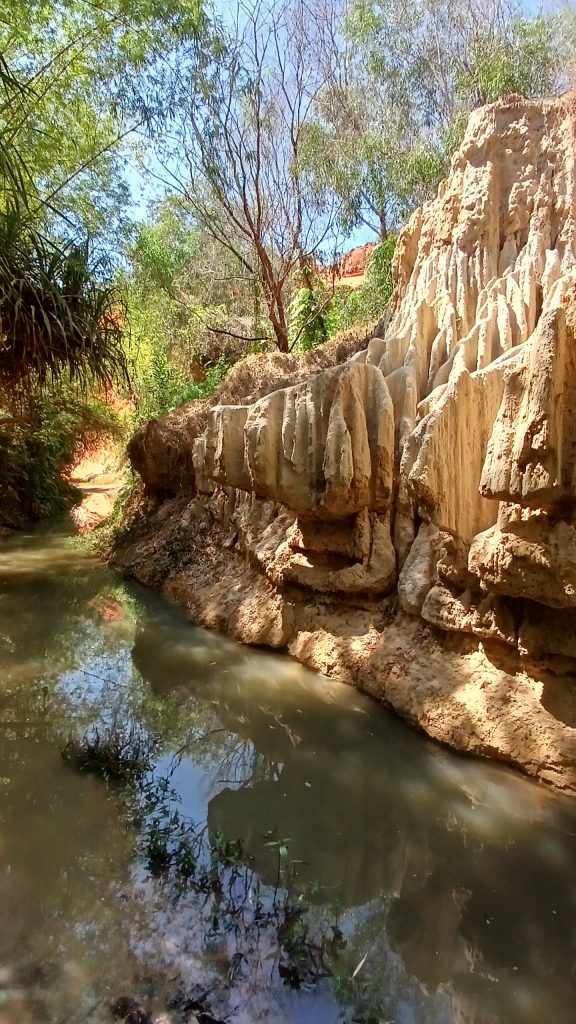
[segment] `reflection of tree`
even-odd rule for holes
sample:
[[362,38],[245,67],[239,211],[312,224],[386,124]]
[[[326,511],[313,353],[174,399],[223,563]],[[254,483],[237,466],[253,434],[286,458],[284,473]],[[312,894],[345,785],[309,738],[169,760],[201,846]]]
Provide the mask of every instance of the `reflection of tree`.
[[[403,999],[411,976],[420,981],[429,997],[422,1004],[422,1021],[432,1021],[436,994],[450,991],[464,1020],[519,1023],[544,1021],[551,1006],[557,1020],[567,1019],[574,992],[573,968],[576,946],[573,928],[574,903],[559,894],[574,893],[569,843],[561,841],[553,824],[540,823],[538,848],[531,847],[526,822],[510,817],[507,827],[486,837],[460,820],[448,829],[441,796],[418,800],[420,815],[393,796],[395,778],[373,777],[360,795],[353,779],[336,785],[321,761],[316,768],[305,758],[304,738],[276,779],[259,783],[251,789],[227,790],[214,797],[209,807],[209,823],[229,836],[243,835],[262,876],[270,883],[275,865],[266,852],[264,833],[268,824],[277,823],[282,836],[290,837],[290,857],[312,862],[297,868],[304,879],[315,873],[326,887],[317,898],[323,901],[339,895],[350,906],[370,901],[365,911],[351,909],[344,917],[349,946],[343,958],[350,973],[369,947],[372,960],[363,973],[374,978],[373,992],[395,991],[397,999]],[[517,840],[523,852],[512,861]],[[356,923],[368,920],[363,930]],[[394,1006],[386,1010],[394,1018]]]
[[[209,823],[229,837],[242,835],[264,878],[270,882],[274,863],[266,852],[265,830],[275,826],[278,835],[290,837],[290,856],[305,863],[297,868],[302,878],[322,880],[321,901],[338,895],[348,907],[372,901],[384,911],[377,974],[386,977],[399,953],[404,973],[418,979],[430,995],[450,988],[464,1016],[474,1021],[526,1022],[526,993],[529,989],[534,1021],[545,1020],[546,1006],[553,1006],[559,1020],[569,1012],[576,948],[573,927],[574,903],[559,894],[573,892],[569,838],[563,837],[545,811],[536,813],[538,824],[514,815],[514,800],[530,794],[519,780],[502,778],[501,790],[509,790],[505,813],[488,812],[482,787],[469,794],[441,783],[442,753],[410,766],[395,748],[389,760],[380,743],[362,740],[363,766],[359,772],[338,770],[344,751],[329,739],[339,734],[336,711],[329,712],[321,743],[309,721],[300,724],[300,743],[282,747],[282,764],[275,778],[258,781],[250,788],[225,790],[210,800]],[[364,952],[351,927],[350,948],[360,958]],[[540,839],[535,847],[531,841],[534,826]],[[294,721],[289,714],[285,723],[292,729]],[[258,743],[258,721],[252,735]]]
[[354,714],[346,703],[325,703],[299,678],[292,679],[288,688],[273,692],[269,678],[255,678],[240,686],[226,672],[236,653],[231,644],[216,655],[210,644],[193,652],[180,642],[173,624],[161,636],[138,632],[134,649],[135,661],[154,689],[167,686],[163,654],[169,647],[170,686],[218,709],[218,718],[228,731],[206,740],[206,747],[192,752],[212,768],[216,791],[209,804],[208,824],[231,840],[241,838],[261,879],[272,886],[276,869],[276,852],[269,839],[287,838],[290,858],[297,861],[298,884],[321,883],[314,902],[340,901],[350,908],[345,915],[349,945],[342,958],[351,973],[371,943],[372,955],[359,977],[374,974],[374,989],[382,993],[384,979],[399,1000],[413,977],[420,982],[421,1021],[448,1020],[447,999],[463,1020],[525,1023],[527,980],[534,1005],[534,1022],[543,1020],[546,1001],[566,1017],[576,943],[569,923],[574,904],[559,895],[573,891],[570,873],[569,841],[555,825],[558,808],[553,797],[498,769],[454,757],[408,731],[401,723],[387,720],[385,732],[378,732],[379,716]]
[[81,707],[87,704],[90,687],[84,685],[81,695],[70,691],[62,682],[68,672],[71,676],[84,661],[92,667],[103,655],[110,638],[103,638],[100,632],[101,618],[90,602],[112,580],[106,568],[84,552],[73,549],[65,532],[47,534],[39,531],[23,541],[4,543],[0,560],[0,610],[3,614],[0,641],[3,670],[2,686],[0,690],[0,731],[40,737],[53,736],[66,720],[73,721]]
[[[305,923],[314,950],[330,935],[335,907],[348,945],[330,960],[344,1004],[365,1013],[378,1006],[387,1020],[399,1017],[402,1002],[409,1002],[415,1023],[531,1024],[571,1019],[576,951],[573,869],[574,815],[568,803],[563,812],[548,794],[498,769],[457,758],[432,745],[349,690],[337,698],[320,692],[303,669],[288,660],[242,649],[220,637],[192,628],[153,595],[124,590],[103,568],[56,536],[33,541],[11,560],[8,546],[0,559],[0,609],[4,675],[0,683],[0,897],[7,926],[0,935],[0,958],[8,961],[18,947],[26,964],[44,959],[81,965],[90,980],[82,990],[87,1001],[105,970],[132,979],[151,958],[186,977],[230,986],[230,1008],[240,1002],[253,1014],[275,1013],[274,1020],[290,1020],[292,1011],[278,974],[278,921],[270,926],[266,904],[275,890],[280,846],[288,848],[285,867],[294,876],[292,899],[304,891],[311,907]],[[149,878],[132,863],[132,838],[116,821],[113,806],[95,782],[74,776],[53,750],[64,733],[110,716],[115,708],[153,736],[185,806],[188,786],[204,785],[209,794],[208,823],[231,842],[242,838],[243,859],[223,881],[223,891],[184,885],[173,903],[172,875]],[[309,940],[297,929],[284,935],[288,945]],[[259,892],[263,918],[253,930]],[[367,958],[352,985],[351,975],[366,953]],[[58,998],[67,999],[66,981]]]

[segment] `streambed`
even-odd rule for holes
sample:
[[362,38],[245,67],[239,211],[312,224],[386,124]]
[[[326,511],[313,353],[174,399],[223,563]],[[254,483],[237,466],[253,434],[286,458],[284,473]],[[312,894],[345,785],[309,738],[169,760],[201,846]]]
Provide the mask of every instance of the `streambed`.
[[[252,650],[192,626],[158,596],[120,580],[79,545],[64,526],[15,535],[0,545],[0,1024],[111,1022],[110,1006],[126,996],[151,1020],[192,1021],[196,1003],[229,1024],[334,1024],[338,1020],[366,1024],[563,1024],[572,1021],[576,996],[576,804],[498,766],[458,756],[436,745],[354,690],[316,676],[288,658]],[[69,737],[127,722],[154,743],[154,764],[146,786],[166,786],[161,804],[126,814],[127,797],[116,786],[66,763],[59,752]],[[153,820],[160,830],[173,821],[168,860],[163,864],[147,856]],[[196,867],[188,874],[178,869],[179,839],[190,830]]]

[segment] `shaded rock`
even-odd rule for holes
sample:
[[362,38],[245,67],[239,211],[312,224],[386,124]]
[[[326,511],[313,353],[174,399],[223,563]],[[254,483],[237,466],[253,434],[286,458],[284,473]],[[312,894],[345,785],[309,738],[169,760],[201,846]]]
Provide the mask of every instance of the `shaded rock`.
[[539,658],[576,657],[576,610],[570,609],[560,610],[547,608],[527,600],[523,606],[522,622],[519,631],[519,646],[521,651],[527,655]]
[[443,630],[473,634],[482,638],[501,641],[512,646],[517,646],[517,633],[513,608],[503,599],[490,595],[478,601],[474,600],[471,592],[467,590],[455,596],[447,587],[435,586],[428,592],[422,608],[422,617],[431,624]]
[[398,580],[398,594],[402,608],[410,615],[419,615],[426,596],[434,584],[436,575],[437,545],[441,535],[439,530],[432,525],[424,523],[420,527],[416,539],[411,548]]
[[502,530],[495,527],[475,537],[470,548],[468,566],[471,573],[478,577],[486,589],[513,597],[523,597],[554,608],[576,607],[576,527],[564,521],[552,525],[548,519],[540,518],[511,524]]

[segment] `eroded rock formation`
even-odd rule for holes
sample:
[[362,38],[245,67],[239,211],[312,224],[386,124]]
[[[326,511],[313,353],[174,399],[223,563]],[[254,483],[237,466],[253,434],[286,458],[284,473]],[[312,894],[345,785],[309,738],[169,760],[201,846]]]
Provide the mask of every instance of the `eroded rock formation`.
[[539,104],[512,97],[476,111],[437,199],[415,213],[397,241],[395,288],[386,330],[346,362],[251,401],[213,407],[197,431],[194,411],[161,422],[155,429],[153,458],[146,456],[143,432],[132,445],[147,491],[166,498],[166,471],[178,450],[179,482],[168,487],[169,501],[157,501],[141,529],[115,552],[115,564],[146,582],[161,586],[203,623],[228,630],[239,639],[287,648],[299,658],[384,698],[434,736],[461,748],[503,758],[564,788],[576,789],[576,122],[572,96]]

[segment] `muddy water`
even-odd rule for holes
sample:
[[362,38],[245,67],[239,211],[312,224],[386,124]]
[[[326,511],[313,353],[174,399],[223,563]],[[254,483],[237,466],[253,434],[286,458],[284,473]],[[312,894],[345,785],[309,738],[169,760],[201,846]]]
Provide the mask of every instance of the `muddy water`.
[[[110,1005],[121,996],[134,999],[151,1020],[190,1021],[195,998],[217,1018],[240,1024],[257,1021],[329,1024],[338,1021],[405,1024],[563,1024],[573,1021],[576,992],[576,805],[500,767],[458,757],[433,744],[354,691],[319,679],[289,659],[243,648],[193,627],[155,595],[119,581],[61,530],[32,533],[1,542],[0,555],[0,1024],[110,1022]],[[229,841],[242,840],[233,869],[223,869],[213,887],[176,881],[173,870],[154,870],[141,851],[140,819],[127,818],[125,797],[100,779],[72,768],[59,754],[67,738],[113,720],[131,721],[156,742],[155,779],[170,777],[168,803],[178,827],[197,828],[214,859]]]

